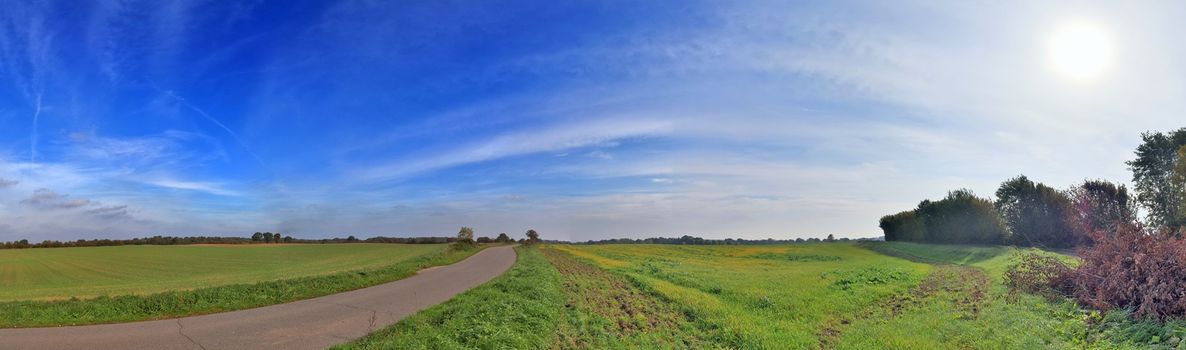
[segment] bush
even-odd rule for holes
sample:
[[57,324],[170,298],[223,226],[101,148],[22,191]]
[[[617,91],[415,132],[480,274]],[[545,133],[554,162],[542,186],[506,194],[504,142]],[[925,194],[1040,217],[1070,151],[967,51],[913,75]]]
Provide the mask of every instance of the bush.
[[1186,240],[1165,230],[1151,233],[1136,224],[1120,223],[1110,231],[1098,231],[1093,235],[1094,245],[1080,250],[1082,262],[1078,269],[1070,272],[1065,290],[1081,304],[1099,309],[1131,309],[1135,317],[1161,320],[1186,316],[1186,266]]
[[1017,262],[1010,266],[1004,275],[1005,281],[1011,292],[1021,292],[1052,295],[1056,292],[1065,290],[1072,271],[1072,269],[1056,257],[1031,252],[1018,254],[1016,258]]

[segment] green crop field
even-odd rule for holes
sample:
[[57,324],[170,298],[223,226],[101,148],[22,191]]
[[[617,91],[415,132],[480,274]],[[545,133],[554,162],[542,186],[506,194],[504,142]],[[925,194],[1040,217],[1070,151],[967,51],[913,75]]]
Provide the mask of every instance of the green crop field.
[[1155,349],[1181,331],[1182,323],[1130,322],[1123,312],[1102,313],[1082,309],[1068,300],[1009,292],[1001,276],[1019,253],[1042,251],[1000,247],[882,243],[829,243],[758,246],[612,245],[554,245],[520,248],[520,261],[504,277],[341,348],[421,348],[433,344],[448,348],[624,348],[825,349]]
[[381,267],[444,250],[446,245],[352,244],[297,244],[293,245],[198,245],[176,246],[134,246],[0,250],[0,301],[61,299],[74,297],[87,298],[102,295],[139,295],[171,291],[322,275],[343,271]]

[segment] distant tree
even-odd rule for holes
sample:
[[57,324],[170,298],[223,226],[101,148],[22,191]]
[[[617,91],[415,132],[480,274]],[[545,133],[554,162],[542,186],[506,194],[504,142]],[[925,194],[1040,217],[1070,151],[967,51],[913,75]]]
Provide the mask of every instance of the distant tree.
[[1071,202],[1069,213],[1068,222],[1078,241],[1085,243],[1090,243],[1093,237],[1103,232],[1110,232],[1115,230],[1118,224],[1124,223],[1135,224],[1136,214],[1135,204],[1130,198],[1126,187],[1102,180],[1088,180],[1066,192]]
[[357,242],[358,240],[355,236],[351,235],[346,238],[347,243],[348,242]]
[[507,243],[513,241],[506,233],[500,233],[495,240],[496,242],[501,243]]
[[267,243],[271,243],[272,236],[270,232],[266,232],[261,234],[263,242]]
[[1154,227],[1175,230],[1186,224],[1186,216],[1181,214],[1186,200],[1182,194],[1186,189],[1181,181],[1174,181],[1174,170],[1180,162],[1178,153],[1186,144],[1186,127],[1168,133],[1156,132],[1149,132],[1142,134],[1142,143],[1135,151],[1136,159],[1126,162],[1133,174],[1133,188],[1136,194],[1136,201],[1146,210],[1148,223]]
[[274,243],[279,243],[281,239],[282,235],[279,233],[274,233],[272,238]]
[[917,210],[910,210],[882,217],[878,226],[882,229],[887,241],[905,241],[922,242],[927,240],[926,224],[923,221],[917,214]]
[[1007,230],[992,201],[975,196],[970,190],[961,189],[949,192],[944,199],[937,201],[923,200],[917,210],[917,214],[926,225],[926,241],[936,243],[951,243],[962,244],[966,243],[995,244],[1004,243],[1007,237]]
[[462,227],[459,231],[457,237],[456,242],[460,244],[474,244],[474,233],[472,228],[468,227]]
[[1071,209],[1071,201],[1065,194],[1041,183],[1036,183],[1022,175],[1003,182],[996,193],[997,200],[995,206],[1007,225],[1013,242],[1018,245],[1031,246],[1070,247],[1077,243],[1067,219]]
[[526,232],[527,240],[527,244],[532,244],[539,243],[540,241],[539,235],[534,229],[530,229]]
[[283,237],[283,242],[286,243],[290,243],[294,241],[294,238],[290,236],[287,236]]
[[828,234],[827,238],[826,236],[826,241],[829,242],[835,242],[836,240],[833,234]]
[[477,240],[476,239],[477,243],[492,243],[495,241],[489,237],[484,236],[480,236]]
[[251,241],[256,242],[257,242],[261,241],[262,237],[262,233],[260,232],[255,232],[251,237]]

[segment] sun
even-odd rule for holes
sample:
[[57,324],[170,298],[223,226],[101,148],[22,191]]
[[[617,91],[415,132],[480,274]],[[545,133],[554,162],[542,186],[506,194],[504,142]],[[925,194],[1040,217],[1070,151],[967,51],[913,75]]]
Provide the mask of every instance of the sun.
[[1097,77],[1106,70],[1112,61],[1113,51],[1110,38],[1107,32],[1099,26],[1085,21],[1071,21],[1059,27],[1051,38],[1049,49],[1049,53],[1052,66],[1056,71],[1070,78],[1078,80],[1090,80]]

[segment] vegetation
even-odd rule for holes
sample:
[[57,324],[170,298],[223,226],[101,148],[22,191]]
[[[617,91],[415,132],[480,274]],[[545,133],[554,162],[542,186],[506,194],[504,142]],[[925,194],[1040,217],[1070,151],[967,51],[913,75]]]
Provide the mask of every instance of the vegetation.
[[453,243],[456,245],[473,245],[475,242],[473,229],[469,227],[462,227],[459,231],[455,242]]
[[883,230],[887,241],[903,241],[966,244],[997,244],[1006,242],[1008,238],[1005,224],[992,201],[978,197],[968,190],[951,191],[944,199],[937,201],[924,200],[913,210],[883,217],[879,225]]
[[1064,248],[1073,246],[1077,243],[1067,221],[1070,215],[1071,204],[1067,195],[1044,184],[1033,182],[1023,175],[1003,182],[996,193],[996,207],[1009,229],[1011,241],[1015,244],[1023,246],[1057,247]]
[[491,282],[462,294],[447,302],[428,309],[357,341],[339,346],[343,349],[443,349],[466,348],[494,349],[647,348],[702,348],[698,330],[678,311],[628,280],[579,261],[561,252],[524,246],[516,249],[520,258],[507,273]]
[[1142,143],[1135,152],[1137,158],[1126,163],[1133,174],[1133,185],[1137,194],[1136,199],[1147,212],[1146,222],[1152,227],[1176,230],[1186,224],[1186,213],[1182,212],[1186,202],[1183,197],[1186,187],[1185,179],[1176,180],[1173,175],[1175,167],[1180,164],[1178,152],[1186,145],[1186,127],[1168,133],[1156,132],[1148,132],[1142,135]]
[[526,233],[525,235],[527,236],[527,240],[524,244],[535,244],[541,242],[539,234],[533,229],[529,229]]
[[130,245],[175,245],[198,244],[234,244],[251,243],[248,239],[237,237],[216,237],[202,236],[188,237],[154,236],[153,237],[126,239],[102,239],[67,241],[46,240],[39,243],[31,243],[25,239],[9,242],[0,242],[0,249],[52,248],[79,247],[119,246]]
[[[158,247],[154,246],[84,248],[45,250],[17,250],[0,252],[0,267],[6,288],[0,290],[5,299],[55,299],[70,296],[103,296],[85,299],[0,301],[0,327],[23,327],[92,324],[175,317],[243,309],[316,297],[366,287],[407,277],[426,267],[453,263],[473,254],[477,249],[452,249],[447,246],[409,246],[356,244],[352,245],[219,246]],[[211,286],[191,290],[195,286]]]
[[1071,202],[1070,213],[1068,219],[1069,224],[1079,242],[1084,243],[1092,243],[1092,237],[1095,233],[1111,229],[1122,223],[1133,223],[1136,219],[1136,210],[1126,188],[1123,184],[1118,186],[1109,182],[1101,180],[1089,180],[1067,192]]

